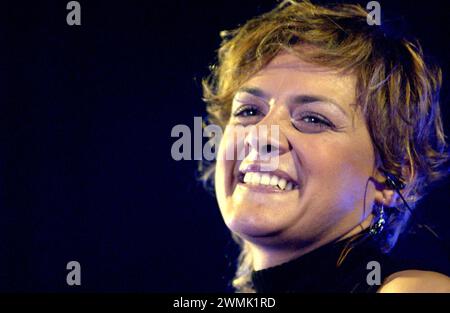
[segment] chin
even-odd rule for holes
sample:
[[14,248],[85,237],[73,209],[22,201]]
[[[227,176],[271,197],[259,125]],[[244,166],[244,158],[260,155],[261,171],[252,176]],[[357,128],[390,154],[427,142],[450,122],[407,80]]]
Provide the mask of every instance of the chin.
[[237,234],[241,237],[249,240],[263,238],[275,237],[281,233],[290,226],[289,224],[295,217],[292,216],[288,217],[285,211],[284,214],[278,214],[274,213],[280,208],[268,206],[263,206],[251,204],[245,205],[233,203],[230,201],[226,208],[222,208],[222,213],[226,226],[233,232]]
[[230,230],[241,237],[251,241],[260,239],[267,240],[277,240],[282,239],[283,234],[303,216],[303,188],[285,172],[278,170],[261,173],[257,172],[261,167],[251,165],[240,167],[244,170],[234,171],[222,165],[216,173],[216,194],[223,219]]

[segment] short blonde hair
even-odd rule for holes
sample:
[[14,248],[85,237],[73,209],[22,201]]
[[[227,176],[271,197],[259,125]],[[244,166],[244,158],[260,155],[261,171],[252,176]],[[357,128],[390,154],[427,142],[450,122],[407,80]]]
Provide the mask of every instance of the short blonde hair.
[[[449,157],[439,106],[439,92],[442,80],[441,68],[426,64],[422,50],[418,42],[402,38],[393,38],[385,34],[379,26],[370,26],[367,22],[367,12],[359,5],[344,4],[328,6],[319,6],[307,1],[284,1],[271,11],[252,19],[239,28],[221,33],[223,40],[218,53],[218,63],[212,67],[211,75],[203,80],[204,99],[207,104],[209,121],[224,127],[229,120],[232,99],[240,86],[269,62],[282,50],[292,51],[304,60],[316,64],[354,73],[357,77],[357,105],[361,107],[373,142],[375,155],[383,168],[403,180],[407,184],[403,194],[412,209],[424,195],[426,186],[448,174],[443,165]],[[403,203],[398,202],[396,211],[390,216],[384,232],[385,238],[382,248],[386,253],[393,247],[409,216]],[[237,291],[252,291],[250,277],[252,261],[245,242],[233,235],[242,248],[235,279],[233,283]],[[214,163],[205,170],[204,180],[209,179],[214,172]],[[318,49],[301,49],[302,45],[312,46]]]

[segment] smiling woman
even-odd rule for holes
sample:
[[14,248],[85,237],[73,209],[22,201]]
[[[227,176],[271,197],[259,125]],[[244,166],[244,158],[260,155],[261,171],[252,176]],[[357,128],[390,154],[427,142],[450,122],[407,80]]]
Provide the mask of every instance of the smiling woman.
[[[441,77],[440,69],[426,64],[419,44],[403,39],[391,39],[379,27],[367,25],[367,13],[358,5],[317,6],[307,1],[300,2],[285,1],[272,11],[249,21],[240,28],[224,33],[218,63],[209,78],[204,80],[204,96],[211,121],[225,127],[216,163],[205,172],[204,180],[214,179],[215,191],[223,219],[242,249],[233,286],[240,292],[298,292],[325,291],[348,292],[403,291],[450,291],[450,280],[444,275],[396,263],[388,257],[410,215],[408,208],[391,185],[386,183],[386,171],[406,183],[402,194],[412,209],[424,194],[424,188],[445,175],[444,163],[448,159],[438,100]],[[382,268],[381,286],[368,280],[367,264],[375,260]],[[276,162],[277,167],[267,170],[262,167],[264,157]],[[230,151],[245,154],[243,159],[226,158]],[[245,136],[238,136],[235,125],[244,127]]]

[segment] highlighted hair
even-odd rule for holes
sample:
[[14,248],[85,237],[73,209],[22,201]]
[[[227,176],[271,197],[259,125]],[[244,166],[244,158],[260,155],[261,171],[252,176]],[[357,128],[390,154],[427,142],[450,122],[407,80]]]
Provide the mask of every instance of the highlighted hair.
[[[307,1],[283,1],[273,10],[248,21],[239,28],[221,33],[223,39],[218,54],[218,63],[211,68],[211,75],[203,80],[204,99],[207,104],[209,121],[224,127],[229,120],[232,99],[238,88],[254,74],[266,65],[283,49],[296,54],[305,61],[355,74],[357,78],[357,104],[362,110],[369,130],[378,164],[404,181],[406,186],[402,193],[412,209],[425,194],[425,187],[449,174],[444,164],[449,158],[439,105],[439,94],[442,78],[441,69],[425,62],[422,50],[417,41],[386,34],[381,27],[367,25],[367,13],[361,6],[344,4],[328,6],[319,6]],[[387,222],[380,248],[387,253],[395,244],[410,215],[400,201]],[[251,256],[245,242],[233,234],[241,249],[236,273],[233,284],[238,292],[253,292],[250,275],[253,268]],[[214,172],[214,163],[204,169],[204,180],[209,181]],[[302,49],[302,46],[311,46],[315,49]]]

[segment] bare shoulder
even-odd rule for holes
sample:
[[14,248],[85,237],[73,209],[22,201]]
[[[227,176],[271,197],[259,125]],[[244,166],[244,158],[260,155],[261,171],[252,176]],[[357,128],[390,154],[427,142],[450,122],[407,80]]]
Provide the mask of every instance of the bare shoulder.
[[378,291],[380,293],[425,293],[429,292],[438,293],[450,293],[450,277],[437,272],[414,270],[407,270],[403,271],[397,272],[388,277]]

